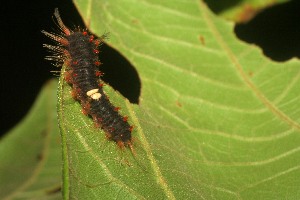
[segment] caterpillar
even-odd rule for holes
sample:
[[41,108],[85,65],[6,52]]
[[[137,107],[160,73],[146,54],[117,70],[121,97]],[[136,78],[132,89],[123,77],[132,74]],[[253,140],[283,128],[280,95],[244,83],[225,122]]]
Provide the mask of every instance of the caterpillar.
[[86,28],[84,29],[78,28],[74,30],[69,29],[63,22],[60,16],[58,9],[56,8],[54,12],[54,16],[56,20],[58,28],[59,28],[58,33],[53,33],[42,30],[42,33],[54,41],[56,45],[42,44],[46,48],[53,54],[45,57],[45,59],[53,61],[58,66],[66,65],[65,81],[72,86],[72,97],[81,103],[83,113],[91,117],[97,126],[104,130],[107,138],[115,142],[121,148],[128,147],[132,150],[132,138],[131,134],[133,127],[128,122],[128,117],[119,114],[119,107],[113,106],[108,97],[103,90],[103,82],[100,77],[104,74],[98,69],[101,64],[97,56],[100,52],[99,48],[107,36],[107,33],[98,38],[88,32]]

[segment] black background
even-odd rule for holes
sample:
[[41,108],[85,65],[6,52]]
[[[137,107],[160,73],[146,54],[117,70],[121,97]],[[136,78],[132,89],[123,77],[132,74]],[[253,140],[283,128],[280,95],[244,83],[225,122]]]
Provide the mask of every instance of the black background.
[[[51,78],[56,77],[49,71],[57,69],[48,62],[43,59],[48,53],[42,46],[43,43],[50,43],[50,40],[40,33],[41,30],[52,31],[54,26],[52,18],[54,8],[58,7],[64,21],[68,25],[82,25],[81,19],[74,6],[70,0],[32,0],[28,1],[1,1],[0,5],[1,27],[0,33],[1,47],[1,116],[0,135],[5,133],[21,120],[30,108],[44,83]],[[235,32],[240,39],[262,46],[265,55],[276,61],[283,62],[295,56],[300,57],[300,26],[299,22],[300,16],[300,2],[293,1],[288,3],[275,6],[267,9],[259,14],[247,24],[242,24],[235,27]],[[138,103],[138,99],[140,92],[140,83],[135,69],[117,52],[109,47],[105,46],[102,54],[104,65],[106,65],[104,80],[110,84],[133,103]],[[114,65],[114,70],[109,72],[109,66]],[[132,78],[122,78],[124,74],[128,75]],[[217,14],[218,11],[211,7]],[[120,77],[123,80],[120,84]],[[129,80],[125,84],[124,80]]]

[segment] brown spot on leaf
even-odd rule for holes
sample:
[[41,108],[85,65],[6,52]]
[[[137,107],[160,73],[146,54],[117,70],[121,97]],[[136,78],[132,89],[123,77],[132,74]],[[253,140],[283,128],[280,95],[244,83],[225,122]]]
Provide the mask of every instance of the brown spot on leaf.
[[178,101],[176,101],[176,105],[179,107],[182,107],[182,104]]
[[139,20],[135,19],[133,19],[132,22],[134,24],[139,24]]
[[58,186],[51,189],[47,190],[46,189],[46,194],[49,195],[55,194],[61,192],[61,186]]
[[202,45],[205,45],[205,40],[203,36],[201,35],[200,34],[199,39]]
[[239,13],[238,12],[237,18],[237,22],[241,23],[245,23],[252,19],[260,10],[259,8],[255,8],[252,6],[248,4],[247,4],[243,6],[243,10]]
[[249,71],[248,74],[251,78],[253,76],[253,72],[251,71]]
[[37,155],[37,160],[40,161],[44,158],[43,154],[41,153]]

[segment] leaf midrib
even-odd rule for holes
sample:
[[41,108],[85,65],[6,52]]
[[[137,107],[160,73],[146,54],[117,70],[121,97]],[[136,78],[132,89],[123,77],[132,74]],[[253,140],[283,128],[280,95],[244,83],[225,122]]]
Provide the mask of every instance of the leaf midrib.
[[[158,179],[158,181],[166,195],[169,199],[176,199],[173,193],[168,186],[167,181],[164,179],[159,167],[151,151],[150,145],[149,145],[142,129],[138,122],[139,122],[138,118],[137,118],[132,109],[132,106],[127,100],[126,103],[128,109],[132,115],[131,115],[137,127],[138,126],[139,127],[139,131],[138,131],[142,139],[142,142],[144,146],[144,148],[147,153],[147,155],[149,159],[156,176]],[[94,0],[89,0],[88,4],[89,4],[88,8],[86,12],[87,14],[86,18],[88,23],[89,23],[89,20],[92,14],[92,1]]]

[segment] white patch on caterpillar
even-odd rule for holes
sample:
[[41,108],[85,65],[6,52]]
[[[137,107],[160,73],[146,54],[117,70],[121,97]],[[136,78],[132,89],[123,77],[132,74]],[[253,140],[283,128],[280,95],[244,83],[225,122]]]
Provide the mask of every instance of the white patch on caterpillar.
[[90,90],[85,94],[95,100],[99,100],[100,99],[102,95],[98,92],[100,90],[98,89],[94,89]]

